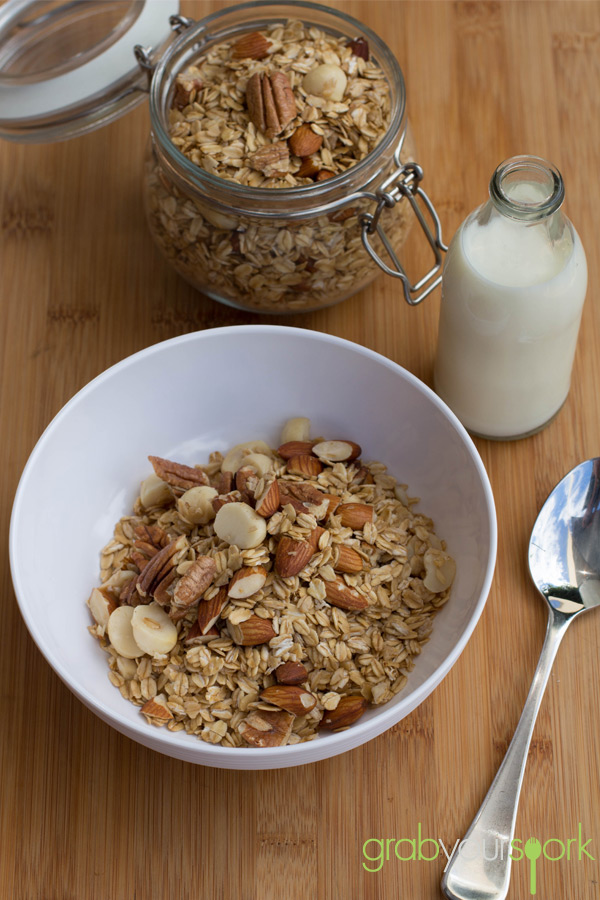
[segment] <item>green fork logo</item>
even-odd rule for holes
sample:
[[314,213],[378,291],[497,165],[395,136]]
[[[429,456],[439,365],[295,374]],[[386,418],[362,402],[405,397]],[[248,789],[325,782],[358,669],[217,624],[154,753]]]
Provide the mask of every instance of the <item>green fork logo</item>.
[[565,841],[555,838],[549,838],[542,843],[535,837],[529,838],[522,847],[522,842],[517,839],[512,840],[510,846],[511,850],[510,855],[512,860],[517,861],[525,858],[529,861],[530,869],[530,896],[536,895],[537,887],[537,860],[541,858],[554,862],[564,859],[581,861],[586,857],[595,862],[595,858],[587,848],[591,843],[591,839],[583,840],[582,823],[578,823],[577,837],[572,837]]
[[542,854],[542,843],[536,838],[529,838],[525,845],[524,850],[525,855],[530,863],[530,891],[531,895],[536,895],[536,864],[537,860]]

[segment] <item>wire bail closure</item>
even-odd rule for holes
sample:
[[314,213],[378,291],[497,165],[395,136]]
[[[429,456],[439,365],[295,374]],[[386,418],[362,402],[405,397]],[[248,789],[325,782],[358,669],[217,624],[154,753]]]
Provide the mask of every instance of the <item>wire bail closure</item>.
[[[428,296],[441,282],[442,253],[447,251],[447,246],[443,243],[439,217],[427,195],[420,186],[423,175],[423,169],[415,162],[399,163],[399,147],[395,155],[398,167],[382,187],[375,192],[376,206],[374,213],[363,213],[360,219],[362,243],[371,257],[385,273],[402,281],[405,299],[409,305],[415,306]],[[404,198],[409,202],[433,252],[435,261],[428,273],[415,284],[411,283],[380,222],[383,210],[392,208]],[[371,244],[370,238],[374,234],[378,235],[392,263],[392,268],[384,261]],[[433,226],[433,231],[423,212],[422,205],[428,214]]]

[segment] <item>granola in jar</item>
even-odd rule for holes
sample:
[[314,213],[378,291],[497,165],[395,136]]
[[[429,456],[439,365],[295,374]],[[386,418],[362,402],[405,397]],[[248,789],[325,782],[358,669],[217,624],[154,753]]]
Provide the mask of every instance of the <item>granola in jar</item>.
[[[154,141],[146,172],[146,207],[152,233],[161,250],[181,275],[206,294],[241,308],[274,313],[321,308],[346,298],[370,282],[380,270],[363,247],[360,216],[375,209],[374,193],[395,170],[398,160],[393,154],[402,143],[399,160],[403,163],[413,158],[410,135],[405,122],[403,86],[397,64],[400,92],[364,37],[353,37],[291,19],[212,44],[176,76],[163,122],[171,151],[165,155],[159,141]],[[386,233],[394,249],[399,249],[407,234],[412,214],[407,201],[386,210]]]

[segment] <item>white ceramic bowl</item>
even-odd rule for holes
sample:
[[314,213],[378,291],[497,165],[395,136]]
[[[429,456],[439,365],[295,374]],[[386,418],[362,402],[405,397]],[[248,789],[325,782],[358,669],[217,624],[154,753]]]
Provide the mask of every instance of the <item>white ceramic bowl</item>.
[[[441,400],[415,377],[391,361],[360,346],[328,335],[289,327],[255,325],[215,329],[185,335],[148,348],[118,363],[83,388],[59,413],[44,432],[25,467],[14,502],[10,538],[12,576],[22,615],[36,644],[64,683],[96,714],[125,735],[164,754],[203,765],[237,769],[275,768],[304,764],[335,755],[362,744],[401,720],[426,698],[450,670],[472,634],[486,601],[495,564],[496,522],[492,493],[485,470],[470,437]],[[419,508],[430,515],[458,565],[451,599],[435,619],[432,638],[421,654],[403,692],[384,707],[368,710],[358,723],[344,732],[324,735],[311,742],[281,748],[237,749],[210,745],[184,733],[173,733],[147,724],[143,716],[108,681],[106,655],[86,630],[91,621],[85,601],[98,577],[99,550],[110,539],[115,522],[130,509],[140,482],[149,472],[148,453],[192,463],[206,461],[209,453],[248,439],[263,438],[276,446],[283,421],[298,414],[311,417],[314,434],[351,437],[361,444],[365,458],[380,460],[422,500]]]

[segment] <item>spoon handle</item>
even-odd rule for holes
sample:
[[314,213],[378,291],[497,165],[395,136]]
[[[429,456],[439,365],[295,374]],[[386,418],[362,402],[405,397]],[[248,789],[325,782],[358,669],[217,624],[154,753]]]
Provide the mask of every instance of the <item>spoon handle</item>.
[[441,883],[442,891],[449,900],[505,900],[509,889],[512,847],[519,797],[530,743],[538,711],[559,644],[571,619],[551,607],[544,643],[526,702],[512,740],[494,780],[479,810],[465,836],[445,870]]

